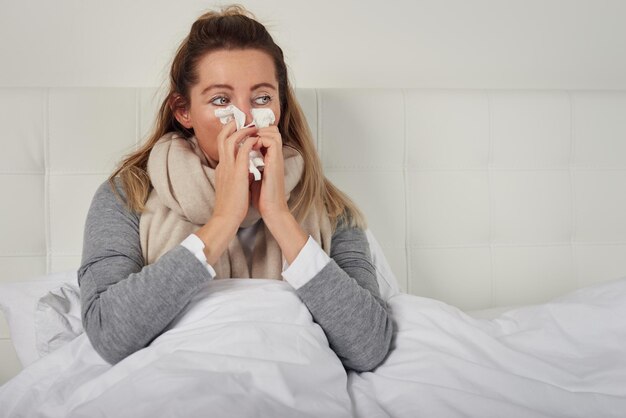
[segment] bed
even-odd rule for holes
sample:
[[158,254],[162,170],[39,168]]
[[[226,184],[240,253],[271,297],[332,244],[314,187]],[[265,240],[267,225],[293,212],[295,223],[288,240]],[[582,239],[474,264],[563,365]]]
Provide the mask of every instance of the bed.
[[285,282],[239,279],[212,283],[157,340],[112,368],[95,354],[81,328],[76,270],[80,263],[83,223],[92,195],[122,155],[134,149],[150,128],[161,93],[156,89],[134,88],[0,88],[0,120],[3,124],[0,182],[3,200],[0,222],[0,364],[0,416],[205,416],[209,410],[212,416],[506,417],[624,417],[626,411],[626,240],[626,91],[563,91],[407,89],[297,89],[297,95],[304,110],[328,177],[357,202],[369,220],[368,234],[381,290],[393,315],[396,328],[391,352],[381,366],[369,373],[346,372],[328,346],[323,333]]

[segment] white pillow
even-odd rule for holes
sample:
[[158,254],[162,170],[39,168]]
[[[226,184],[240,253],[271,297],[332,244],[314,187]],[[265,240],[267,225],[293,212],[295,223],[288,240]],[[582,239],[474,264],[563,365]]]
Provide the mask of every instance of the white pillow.
[[369,243],[373,263],[376,270],[378,283],[382,299],[386,301],[392,296],[401,292],[397,279],[387,261],[381,247],[370,230],[368,228],[365,233]]
[[63,283],[60,287],[52,290],[39,299],[35,313],[35,328],[36,346],[39,357],[42,357],[59,348],[83,333],[83,329],[81,315],[81,310],[80,291],[78,285],[71,283]]
[[26,367],[40,358],[36,345],[37,334],[35,317],[39,300],[52,290],[60,288],[65,282],[77,286],[77,278],[76,271],[70,271],[43,276],[26,281],[0,283],[0,307],[8,324],[12,342],[22,366]]

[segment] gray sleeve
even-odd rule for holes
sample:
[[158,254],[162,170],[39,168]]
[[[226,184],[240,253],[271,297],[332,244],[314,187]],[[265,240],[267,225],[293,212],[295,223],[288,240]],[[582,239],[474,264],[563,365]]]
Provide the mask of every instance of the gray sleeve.
[[372,265],[369,245],[364,231],[356,228],[344,228],[340,226],[333,236],[331,244],[331,260],[319,273],[303,286],[298,289],[297,293],[310,311],[315,321],[322,327],[332,348],[347,368],[358,371],[370,371],[381,363],[389,351],[393,330],[393,322],[385,302],[381,299],[374,266]]
[[[151,265],[144,266],[139,235],[139,215],[128,210],[111,189],[109,183],[105,181],[96,192],[87,216],[84,232],[82,260],[78,275],[81,297],[83,326],[94,348],[107,362],[114,364],[136,351],[146,346],[163,331],[166,327],[186,306],[194,294],[211,279],[207,270],[189,250],[179,244]],[[124,193],[118,181],[118,190],[124,199]]]

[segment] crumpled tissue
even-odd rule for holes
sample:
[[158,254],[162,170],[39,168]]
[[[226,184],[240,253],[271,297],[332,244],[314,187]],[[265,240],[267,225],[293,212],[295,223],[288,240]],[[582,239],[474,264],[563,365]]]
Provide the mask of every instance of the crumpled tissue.
[[[232,104],[222,109],[215,110],[215,116],[219,118],[221,123],[225,124],[235,118],[237,130],[254,126],[261,128],[267,127],[275,122],[275,116],[272,110],[268,108],[257,108],[251,109],[253,120],[250,124],[244,126],[246,117],[245,113]],[[260,170],[264,168],[263,156],[259,151],[251,150],[249,158],[249,172],[254,175],[254,180],[257,181],[261,179],[261,175]]]

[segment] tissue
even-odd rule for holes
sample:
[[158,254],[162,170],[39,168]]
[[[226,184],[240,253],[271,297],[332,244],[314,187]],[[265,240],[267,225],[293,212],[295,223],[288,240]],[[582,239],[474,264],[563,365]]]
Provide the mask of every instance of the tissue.
[[[232,104],[224,108],[215,110],[215,116],[219,118],[222,124],[227,124],[230,120],[235,119],[237,130],[254,126],[261,128],[267,127],[275,122],[275,116],[272,110],[268,108],[255,108],[251,110],[253,120],[249,125],[244,125],[246,117],[245,113]],[[254,180],[257,181],[261,179],[261,175],[260,171],[264,167],[263,156],[259,151],[251,150],[249,157],[249,172],[254,175]]]

